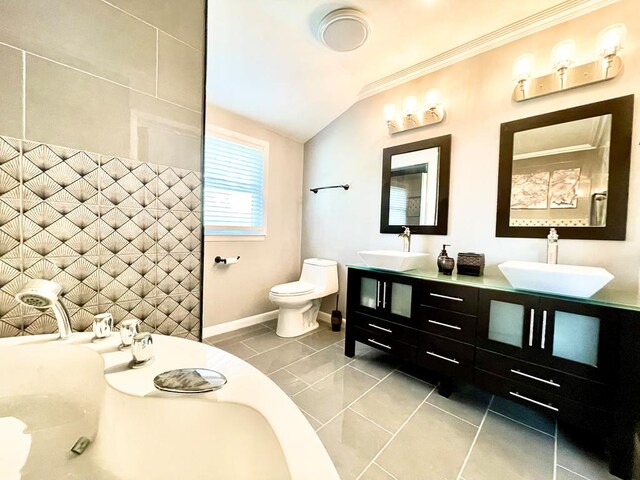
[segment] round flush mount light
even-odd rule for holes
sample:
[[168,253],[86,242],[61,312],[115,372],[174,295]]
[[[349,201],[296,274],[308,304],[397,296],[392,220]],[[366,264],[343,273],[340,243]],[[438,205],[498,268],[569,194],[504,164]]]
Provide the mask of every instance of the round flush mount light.
[[318,31],[318,35],[323,44],[334,51],[343,52],[351,51],[356,49],[363,45],[367,39],[371,29],[369,19],[361,12],[357,10],[348,8],[342,8],[333,11],[328,14],[321,20]]

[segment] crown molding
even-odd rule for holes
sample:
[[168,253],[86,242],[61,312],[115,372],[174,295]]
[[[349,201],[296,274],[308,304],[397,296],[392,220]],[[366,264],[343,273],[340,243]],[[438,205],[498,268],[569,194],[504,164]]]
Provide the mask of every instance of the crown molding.
[[619,1],[620,0],[567,0],[557,5],[513,23],[458,46],[410,67],[404,69],[364,86],[358,94],[358,101],[396,86],[441,69],[445,67],[532,34],[594,11],[601,8]]

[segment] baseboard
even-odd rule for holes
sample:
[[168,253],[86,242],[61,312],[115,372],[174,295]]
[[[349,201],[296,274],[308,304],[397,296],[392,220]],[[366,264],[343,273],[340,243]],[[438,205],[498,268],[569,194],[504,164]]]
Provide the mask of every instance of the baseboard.
[[278,318],[278,310],[271,311],[251,316],[228,322],[206,327],[203,330],[203,338],[207,338],[211,336],[217,335],[242,328],[266,322]]

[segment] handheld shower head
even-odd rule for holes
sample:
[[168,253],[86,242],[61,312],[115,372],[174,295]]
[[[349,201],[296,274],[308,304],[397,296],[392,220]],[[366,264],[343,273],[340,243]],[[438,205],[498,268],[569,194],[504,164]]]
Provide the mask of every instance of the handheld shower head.
[[61,285],[55,282],[41,279],[36,279],[28,281],[22,288],[21,291],[16,294],[15,299],[26,305],[40,309],[50,308],[54,303],[58,302],[62,289]]
[[60,295],[62,291],[62,286],[56,282],[40,279],[34,279],[28,281],[16,295],[16,300],[25,305],[36,308],[40,310],[52,309],[57,322],[60,335],[60,338],[67,338],[72,334],[72,329],[67,311],[63,304],[60,301]]

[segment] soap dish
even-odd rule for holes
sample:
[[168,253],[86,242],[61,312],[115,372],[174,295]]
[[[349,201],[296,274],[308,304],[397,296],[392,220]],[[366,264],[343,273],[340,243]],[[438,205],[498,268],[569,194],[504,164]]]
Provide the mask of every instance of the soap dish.
[[156,376],[153,381],[155,386],[158,390],[176,393],[181,393],[190,394],[211,392],[219,389],[227,383],[226,377],[219,372],[202,368],[183,368],[164,372]]

